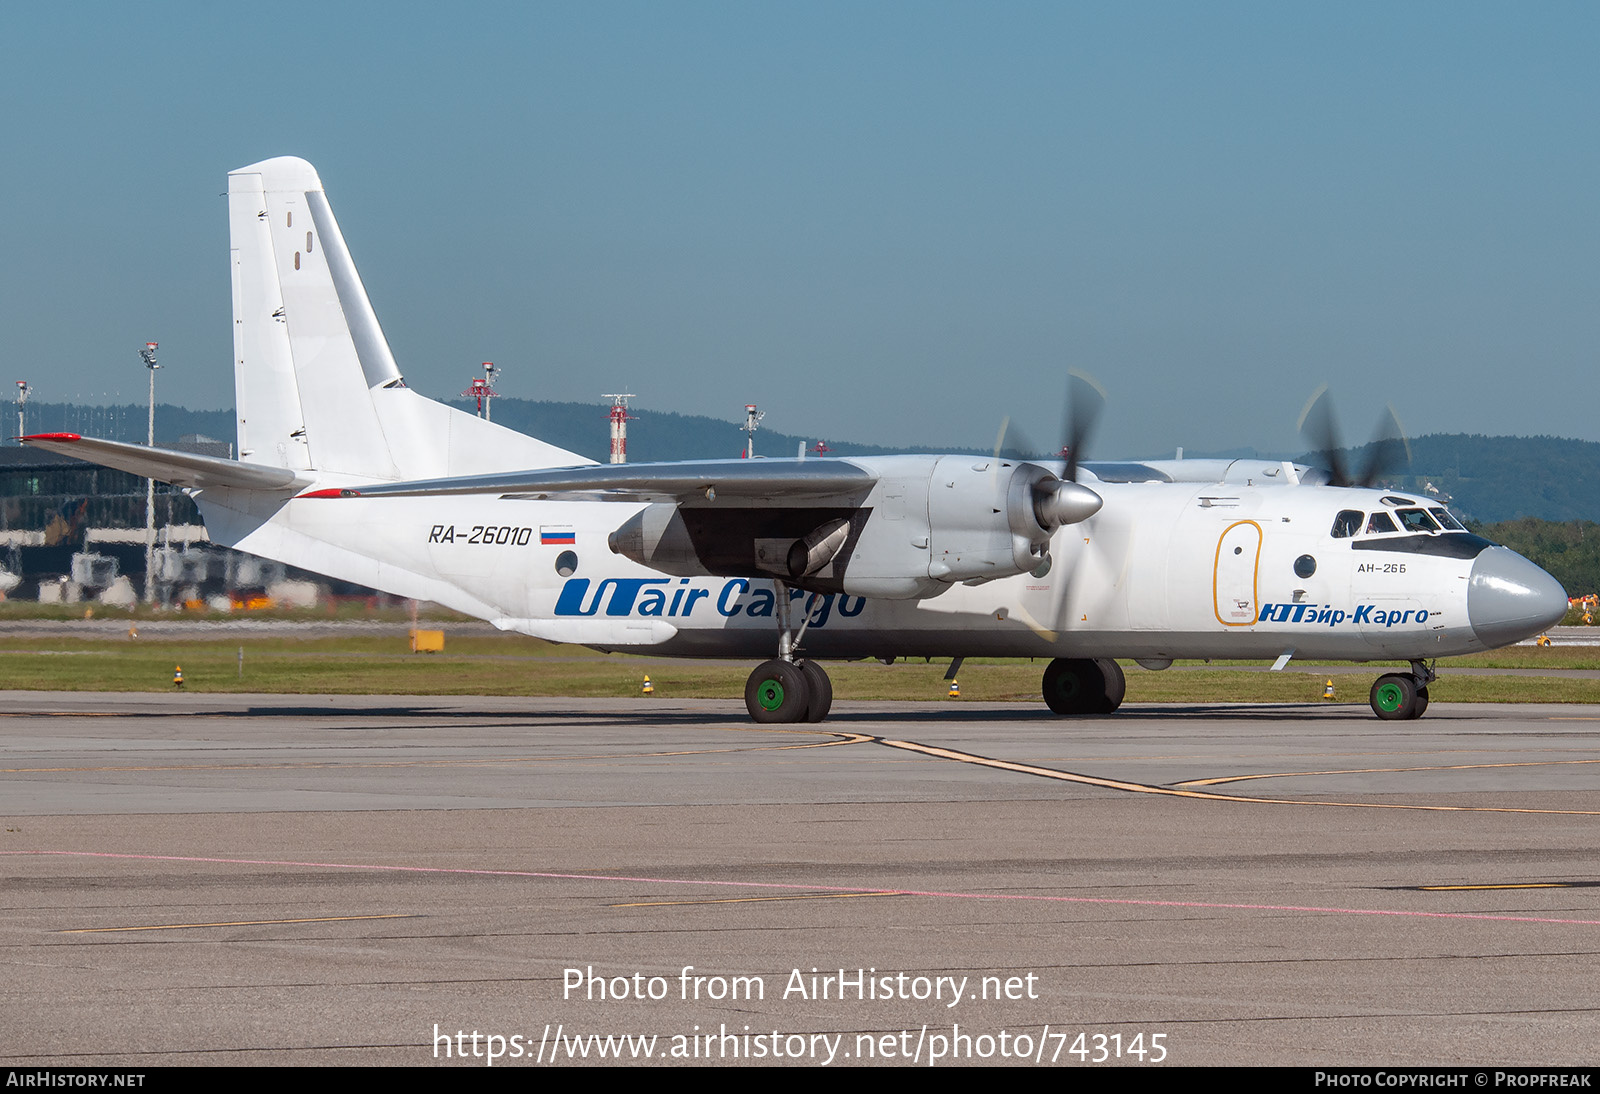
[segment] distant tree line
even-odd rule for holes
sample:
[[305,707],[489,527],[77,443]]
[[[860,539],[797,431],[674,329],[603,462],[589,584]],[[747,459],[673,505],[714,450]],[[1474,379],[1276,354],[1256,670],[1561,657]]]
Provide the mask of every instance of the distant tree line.
[[[1394,490],[1449,498],[1452,509],[1469,521],[1496,525],[1525,518],[1576,523],[1600,517],[1600,443],[1550,437],[1495,437],[1461,434],[1435,434],[1410,440],[1411,464],[1385,477],[1385,485]],[[742,407],[732,407],[724,419],[637,409],[628,435],[631,463],[737,457],[743,449]],[[493,420],[593,460],[606,461],[609,447],[608,408],[599,398],[591,403],[547,402],[506,397],[493,400]],[[74,432],[138,443],[145,439],[147,408],[137,405],[97,407],[58,403],[29,403],[26,426],[30,432]],[[197,411],[160,403],[156,409],[156,444],[171,444],[186,434],[204,434],[229,443],[235,439],[233,410]],[[809,451],[820,438],[762,428],[755,436],[759,455],[793,457],[803,443]],[[935,443],[917,448],[891,448],[827,438],[830,455],[844,456],[914,452],[978,452]],[[1346,452],[1349,466],[1362,466],[1363,449]],[[451,405],[472,412],[471,400],[454,400]],[[1211,455],[1260,455],[1249,449]],[[1113,458],[1118,454],[1091,451],[1090,458]],[[1300,455],[1301,461],[1318,463],[1317,458]]]
[[[1434,434],[1410,440],[1411,466],[1385,478],[1388,483],[1406,491],[1424,491],[1428,485],[1451,498],[1451,508],[1471,521],[1504,522],[1531,516],[1553,521],[1579,521],[1600,517],[1600,477],[1593,472],[1600,463],[1600,443],[1553,437],[1493,437],[1463,434]],[[1363,448],[1347,453],[1351,466],[1361,466]]]

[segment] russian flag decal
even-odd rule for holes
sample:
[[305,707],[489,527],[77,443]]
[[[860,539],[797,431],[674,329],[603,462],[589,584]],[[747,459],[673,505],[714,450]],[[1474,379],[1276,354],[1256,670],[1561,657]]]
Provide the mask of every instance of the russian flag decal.
[[541,526],[540,531],[540,545],[570,545],[575,544],[575,533],[570,526],[559,527]]

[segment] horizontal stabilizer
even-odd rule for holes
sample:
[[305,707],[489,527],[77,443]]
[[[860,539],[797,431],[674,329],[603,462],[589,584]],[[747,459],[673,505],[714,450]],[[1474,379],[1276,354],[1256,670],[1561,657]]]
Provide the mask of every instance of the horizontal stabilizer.
[[242,462],[235,460],[81,436],[73,433],[47,433],[16,438],[23,444],[191,489],[224,488],[264,491],[287,491],[303,489],[312,482],[287,469]]
[[641,495],[766,498],[789,497],[823,497],[866,492],[877,482],[876,474],[845,460],[761,460],[690,461],[665,464],[612,464],[411,481],[343,489],[316,490],[305,497],[331,497],[446,496],[472,494],[550,494],[596,491]]

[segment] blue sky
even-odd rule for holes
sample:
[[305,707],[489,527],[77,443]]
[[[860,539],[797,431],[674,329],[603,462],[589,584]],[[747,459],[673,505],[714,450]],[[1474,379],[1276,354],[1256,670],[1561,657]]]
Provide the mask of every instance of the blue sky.
[[1066,368],[1095,374],[1111,396],[1094,455],[1148,455],[1242,445],[1296,452],[1295,416],[1316,385],[1330,383],[1353,441],[1391,400],[1409,432],[1543,433],[1600,440],[1594,384],[1600,237],[1600,8],[1582,4],[919,4],[744,3],[113,5],[12,6],[4,18],[5,257],[0,304],[13,371],[42,399],[143,400],[142,342],[162,342],[161,398],[198,407],[231,406],[225,172],[267,156],[298,154],[316,163],[399,362],[413,386],[436,397],[462,391],[478,361],[496,360],[508,395],[578,401],[630,389],[643,407],[735,418],[754,400],[783,431],[884,444],[987,445],[1007,414],[1042,443],[1058,434]]

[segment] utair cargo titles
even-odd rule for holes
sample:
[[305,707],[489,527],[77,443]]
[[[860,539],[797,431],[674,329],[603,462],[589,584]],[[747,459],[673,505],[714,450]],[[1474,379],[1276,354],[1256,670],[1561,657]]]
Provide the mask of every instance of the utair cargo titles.
[[[687,618],[713,610],[722,617],[773,617],[778,595],[775,583],[756,583],[744,578],[733,578],[711,588],[697,587],[685,578],[604,578],[596,583],[587,578],[569,578],[563,586],[553,611],[558,617],[593,616],[600,612],[609,617]],[[1256,621],[1333,626],[1344,624],[1390,627],[1408,624],[1425,624],[1432,613],[1426,609],[1385,609],[1376,604],[1360,604],[1349,611],[1324,604],[1291,603],[1263,603]],[[808,612],[809,627],[824,628],[835,613],[848,619],[860,616],[868,604],[866,598],[839,594],[835,608],[835,594],[807,594],[803,589],[787,589],[793,611]]]
[[1298,603],[1263,604],[1256,622],[1276,622],[1299,623],[1334,627],[1344,623],[1388,627],[1413,623],[1425,624],[1430,617],[1439,615],[1426,609],[1386,609],[1376,604],[1362,604],[1349,611],[1329,605]]
[[[556,616],[594,616],[604,603],[606,616],[668,618],[693,616],[697,608],[714,609],[721,616],[773,617],[779,597],[774,583],[755,583],[743,577],[726,580],[718,590],[692,586],[689,578],[679,578],[674,586],[671,578],[606,578],[593,585],[589,578],[570,578],[564,584],[553,611]],[[835,610],[835,594],[808,594],[802,589],[787,589],[789,600],[795,610],[805,611],[809,600],[809,626],[819,628],[827,625]],[[866,606],[866,598],[841,594],[837,598],[837,613],[844,617],[858,617]]]

